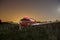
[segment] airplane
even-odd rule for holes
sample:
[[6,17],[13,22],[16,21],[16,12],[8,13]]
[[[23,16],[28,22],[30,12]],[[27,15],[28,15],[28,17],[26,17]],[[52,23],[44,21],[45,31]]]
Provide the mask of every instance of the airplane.
[[38,22],[34,19],[27,16],[26,16],[22,18],[19,23],[19,29],[21,29],[23,27],[34,26],[38,26],[46,24],[49,24],[51,22],[44,23],[46,22],[39,22],[41,23]]
[[28,17],[29,16],[26,16],[22,18],[19,23],[21,26],[26,26],[36,23],[36,20],[33,19]]

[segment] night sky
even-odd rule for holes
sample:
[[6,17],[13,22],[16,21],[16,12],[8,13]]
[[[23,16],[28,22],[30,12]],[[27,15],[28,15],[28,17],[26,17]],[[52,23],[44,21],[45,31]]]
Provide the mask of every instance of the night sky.
[[3,21],[8,21],[19,22],[19,20],[25,16],[28,16],[37,20],[38,21],[53,21],[57,20],[55,19],[60,20],[60,0],[0,0],[0,19]]

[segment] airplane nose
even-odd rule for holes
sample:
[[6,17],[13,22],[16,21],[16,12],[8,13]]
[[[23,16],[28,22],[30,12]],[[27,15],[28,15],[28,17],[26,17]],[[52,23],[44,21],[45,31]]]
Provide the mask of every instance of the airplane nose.
[[27,22],[23,22],[19,24],[21,24],[21,26],[27,26],[29,24]]

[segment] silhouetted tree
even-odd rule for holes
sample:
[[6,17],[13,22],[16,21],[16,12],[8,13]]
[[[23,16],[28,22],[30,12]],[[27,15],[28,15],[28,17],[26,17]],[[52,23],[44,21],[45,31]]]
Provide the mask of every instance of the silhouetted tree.
[[2,22],[0,18],[0,24]]
[[56,20],[57,23],[59,20]]

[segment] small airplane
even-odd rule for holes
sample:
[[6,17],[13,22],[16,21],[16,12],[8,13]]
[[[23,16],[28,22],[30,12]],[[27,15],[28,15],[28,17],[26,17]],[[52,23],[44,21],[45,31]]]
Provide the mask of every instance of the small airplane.
[[23,27],[34,26],[38,26],[46,24],[49,24],[47,23],[42,22],[44,23],[40,22],[42,23],[36,23],[38,22],[34,19],[27,16],[26,16],[22,18],[19,23],[19,29],[21,29]]
[[36,20],[33,19],[28,17],[29,16],[26,16],[24,17],[20,20],[19,25],[24,26],[26,26],[36,23]]

